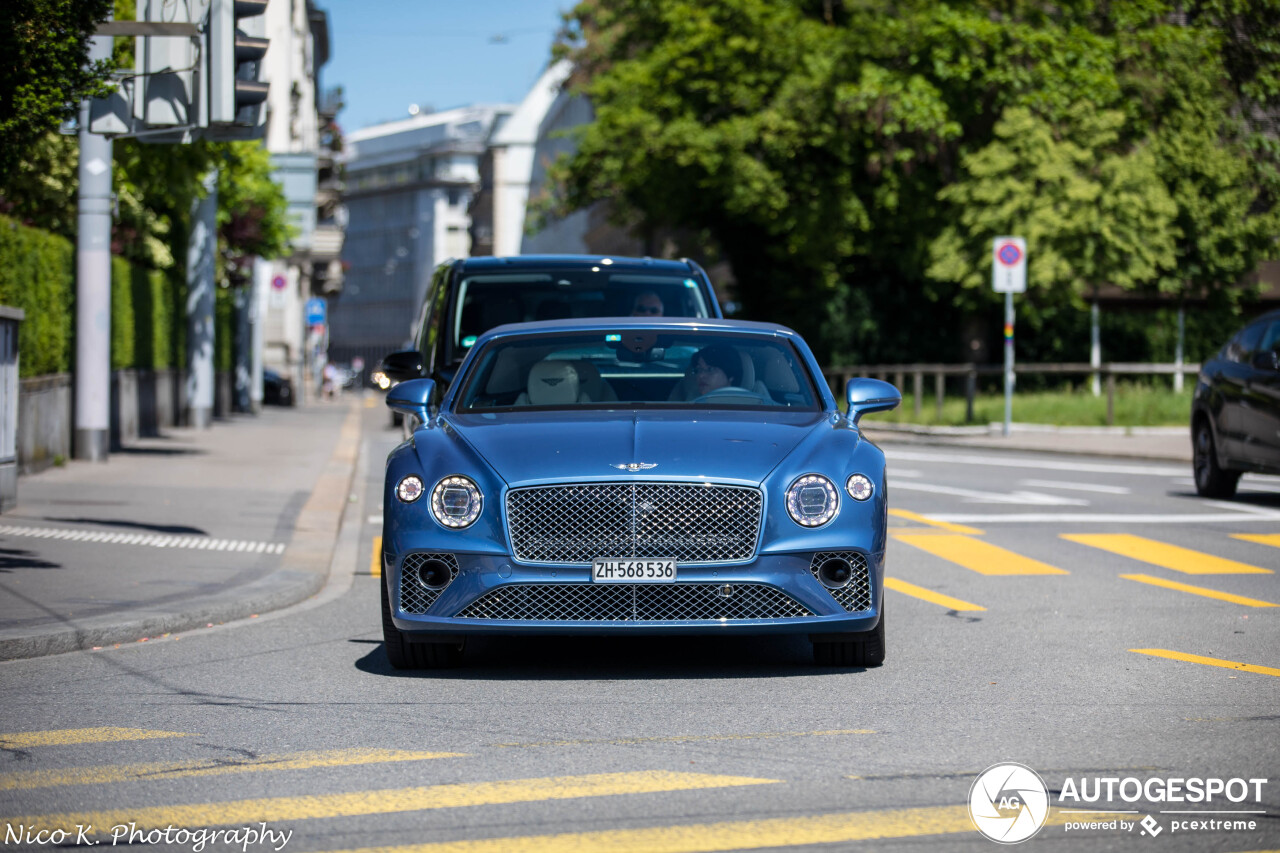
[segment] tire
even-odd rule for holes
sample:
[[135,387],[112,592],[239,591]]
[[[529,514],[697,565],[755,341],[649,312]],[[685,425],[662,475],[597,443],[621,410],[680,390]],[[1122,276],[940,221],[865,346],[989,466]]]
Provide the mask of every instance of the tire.
[[886,650],[885,637],[885,618],[882,606],[881,618],[875,629],[860,635],[856,639],[832,642],[813,642],[813,650],[815,663],[820,666],[835,667],[877,667],[883,664]]
[[1215,498],[1229,498],[1235,496],[1241,472],[1225,470],[1219,466],[1212,430],[1206,417],[1198,421],[1194,436],[1193,449],[1193,468],[1194,480],[1197,492],[1200,496]]
[[388,661],[395,670],[439,669],[456,667],[461,663],[466,639],[461,637],[457,643],[412,643],[407,641],[403,632],[396,628],[392,620],[387,580],[380,577],[382,623],[385,649]]

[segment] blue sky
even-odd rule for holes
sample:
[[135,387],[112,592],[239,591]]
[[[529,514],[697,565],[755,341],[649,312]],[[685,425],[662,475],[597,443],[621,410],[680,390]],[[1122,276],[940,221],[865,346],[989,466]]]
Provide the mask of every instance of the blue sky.
[[317,0],[317,5],[328,13],[332,58],[320,73],[324,88],[344,87],[346,106],[337,119],[347,132],[380,122],[408,117],[410,104],[428,105],[437,111],[473,103],[519,102],[549,62],[551,44],[560,25],[559,10],[572,7],[574,0]]

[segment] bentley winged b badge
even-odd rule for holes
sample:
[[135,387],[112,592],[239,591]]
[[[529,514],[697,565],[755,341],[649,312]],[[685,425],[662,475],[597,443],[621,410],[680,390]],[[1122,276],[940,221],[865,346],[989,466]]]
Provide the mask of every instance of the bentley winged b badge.
[[623,463],[611,464],[612,467],[629,472],[636,472],[644,470],[648,470],[657,467],[657,463],[634,463]]

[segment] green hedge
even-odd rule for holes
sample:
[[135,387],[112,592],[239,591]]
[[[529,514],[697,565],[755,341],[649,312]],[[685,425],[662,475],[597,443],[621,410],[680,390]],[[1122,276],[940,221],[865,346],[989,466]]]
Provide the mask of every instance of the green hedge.
[[[73,360],[75,307],[75,246],[65,238],[23,225],[0,215],[0,304],[24,309],[25,317],[19,333],[20,375],[26,377],[69,372]],[[159,369],[185,366],[184,288],[178,270],[160,271],[132,265],[120,257],[111,258],[111,369]]]
[[0,217],[0,304],[23,309],[26,313],[19,332],[20,371],[22,377],[69,372],[70,368],[74,304],[74,247],[67,239],[36,229],[26,227],[7,217]]

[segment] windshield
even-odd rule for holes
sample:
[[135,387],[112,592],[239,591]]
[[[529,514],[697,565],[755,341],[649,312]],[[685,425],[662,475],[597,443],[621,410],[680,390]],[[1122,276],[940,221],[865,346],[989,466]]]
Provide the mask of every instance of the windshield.
[[450,332],[455,356],[460,359],[482,333],[502,324],[541,320],[619,316],[668,316],[701,318],[710,316],[706,299],[697,279],[687,274],[666,274],[643,272],[610,272],[606,266],[593,269],[476,275],[465,278],[459,285]]
[[772,337],[694,332],[675,332],[632,328],[613,333],[599,331],[561,335],[539,335],[495,341],[483,352],[458,400],[458,412],[482,412],[503,410],[641,407],[709,408],[713,407],[819,409],[819,398],[804,363],[788,341]]

